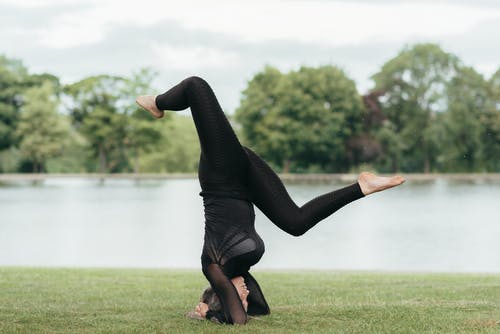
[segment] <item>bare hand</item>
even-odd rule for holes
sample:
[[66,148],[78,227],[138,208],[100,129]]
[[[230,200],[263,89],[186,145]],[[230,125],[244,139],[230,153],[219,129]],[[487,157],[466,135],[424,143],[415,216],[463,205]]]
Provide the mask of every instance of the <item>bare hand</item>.
[[208,310],[208,305],[206,303],[200,302],[195,308],[195,312],[199,314],[201,316],[205,318]]
[[243,277],[242,276],[239,276],[232,278],[231,281],[235,287],[242,302],[245,311],[249,310],[248,309],[248,303],[247,298],[250,292],[247,287]]

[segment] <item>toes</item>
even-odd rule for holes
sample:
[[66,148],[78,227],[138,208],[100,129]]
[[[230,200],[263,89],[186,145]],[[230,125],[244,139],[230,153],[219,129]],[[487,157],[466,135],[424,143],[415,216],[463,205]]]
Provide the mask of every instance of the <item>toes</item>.
[[398,185],[404,183],[405,181],[405,180],[402,176],[396,175],[398,176],[394,176],[392,179],[393,182]]

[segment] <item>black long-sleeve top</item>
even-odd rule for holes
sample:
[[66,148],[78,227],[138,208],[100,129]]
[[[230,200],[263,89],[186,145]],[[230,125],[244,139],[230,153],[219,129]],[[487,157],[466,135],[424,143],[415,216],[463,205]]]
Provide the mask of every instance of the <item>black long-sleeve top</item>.
[[247,316],[237,292],[230,279],[237,276],[243,276],[250,291],[248,298],[249,308],[249,313],[262,314],[269,314],[269,309],[258,285],[249,272],[250,267],[259,261],[263,254],[265,249],[263,241],[256,232],[254,227],[255,215],[253,203],[241,196],[228,197],[215,195],[208,192],[202,192],[205,211],[205,231],[203,251],[201,258],[203,271],[220,300],[222,307],[222,312],[211,312],[206,317],[215,317],[219,322],[238,323],[245,323]]

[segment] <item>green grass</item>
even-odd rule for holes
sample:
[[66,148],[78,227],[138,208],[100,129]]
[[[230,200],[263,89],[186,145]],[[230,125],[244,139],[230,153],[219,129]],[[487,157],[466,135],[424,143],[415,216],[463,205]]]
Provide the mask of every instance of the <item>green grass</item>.
[[207,284],[201,273],[193,271],[127,269],[53,269],[0,267],[0,333],[309,333],[500,333],[500,275],[476,274],[432,274],[348,272],[255,272],[254,275],[260,283],[271,307],[272,315],[251,320],[246,326],[219,325],[206,321],[197,321],[185,318],[184,314],[197,302],[202,290]]

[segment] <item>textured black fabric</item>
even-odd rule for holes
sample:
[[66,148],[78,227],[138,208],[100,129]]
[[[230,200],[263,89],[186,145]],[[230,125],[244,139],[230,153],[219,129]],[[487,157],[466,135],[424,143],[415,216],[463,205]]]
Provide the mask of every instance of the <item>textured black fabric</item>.
[[204,79],[191,76],[155,99],[159,110],[182,110],[190,107],[198,135],[201,148],[198,174],[205,211],[205,235],[202,256],[202,269],[221,302],[224,316],[211,313],[219,322],[240,323],[247,322],[247,314],[230,279],[240,275],[244,277],[250,292],[248,314],[253,315],[269,314],[269,308],[262,292],[256,281],[248,272],[251,266],[258,262],[264,253],[264,244],[254,229],[254,204],[275,224],[284,231],[295,236],[301,235],[325,218],[343,206],[364,196],[358,183],[328,193],[315,198],[299,208],[290,197],[280,179],[268,165],[252,150],[241,145],[223,112],[212,90]]
[[281,181],[274,171],[256,154],[250,149],[245,147],[250,162],[248,176],[249,183],[248,190],[252,197],[253,202],[274,224],[284,231],[295,236],[299,236],[305,233],[319,222],[347,204],[364,196],[358,183],[353,184],[319,196],[309,201],[300,207],[296,205],[289,195],[286,189]]
[[265,299],[260,287],[257,282],[252,275],[248,271],[242,275],[245,281],[247,288],[250,292],[247,298],[248,305],[248,309],[247,311],[248,315],[255,316],[262,315],[266,315],[270,313],[270,309]]

